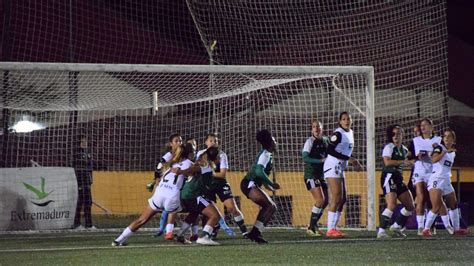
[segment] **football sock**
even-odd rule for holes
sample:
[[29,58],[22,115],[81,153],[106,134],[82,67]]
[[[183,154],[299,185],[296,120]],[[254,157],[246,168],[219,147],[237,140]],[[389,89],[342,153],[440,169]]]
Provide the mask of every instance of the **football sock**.
[[399,226],[400,227],[404,227],[408,219],[412,214],[412,212],[407,210],[405,209],[407,208],[402,208],[399,215],[397,217],[395,224]]
[[198,235],[199,231],[199,225],[192,225],[192,229],[190,230],[192,230],[192,234],[194,235]]
[[174,224],[167,224],[166,227],[166,233],[173,232],[174,226]]
[[[424,229],[428,229],[429,230],[433,224],[437,216],[438,215],[434,213],[430,210],[427,215],[426,217],[426,221],[424,227]],[[418,219],[418,216],[417,217]]]
[[243,233],[247,232],[247,229],[245,225],[243,215],[238,215],[240,216],[234,216],[234,220],[239,227],[240,231]]
[[328,231],[332,229],[335,229],[336,223],[336,212],[328,211],[327,227]]
[[181,236],[185,234],[187,230],[192,226],[186,222],[183,222],[181,225],[181,226],[178,232],[177,233],[178,236]]
[[309,229],[314,231],[317,226],[317,223],[321,216],[322,216],[323,210],[323,209],[313,205],[311,213],[310,224]]
[[391,218],[393,214],[394,213],[390,210],[386,208],[382,213],[380,217],[380,225],[379,227],[385,230],[386,229],[389,227]]
[[450,210],[449,209],[449,214],[454,230],[456,230],[456,231],[460,229],[460,219],[459,210],[457,207],[456,209]]
[[261,233],[262,231],[263,233],[264,227],[265,229],[264,223],[258,220],[255,223],[254,227]]
[[451,227],[451,225],[449,219],[449,215],[444,215],[442,216],[441,217],[442,221],[445,227],[446,228]]
[[134,232],[131,231],[129,227],[128,227],[126,228],[125,228],[121,235],[115,239],[115,241],[121,243],[121,244],[125,242],[131,235],[133,235]]
[[165,230],[165,227],[167,223],[168,212],[165,210],[163,210],[160,218],[160,230],[163,231]]
[[418,228],[424,228],[425,220],[424,222],[425,218],[424,215],[416,215],[417,225],[418,223]]
[[206,224],[203,229],[202,232],[202,236],[204,237],[206,236],[210,238],[213,232],[213,227],[209,225]]
[[341,211],[336,211],[336,218],[334,227],[336,228],[339,221],[341,217],[342,213]]

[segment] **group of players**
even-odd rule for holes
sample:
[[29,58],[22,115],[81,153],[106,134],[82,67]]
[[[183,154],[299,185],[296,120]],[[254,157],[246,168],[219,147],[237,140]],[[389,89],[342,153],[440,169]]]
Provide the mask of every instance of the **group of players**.
[[[377,238],[388,238],[387,230],[404,237],[403,229],[408,218],[415,209],[418,228],[418,235],[426,237],[432,236],[431,229],[436,218],[440,216],[445,227],[450,235],[468,235],[468,230],[460,228],[460,216],[455,191],[451,184],[451,170],[456,154],[455,144],[456,140],[456,133],[451,129],[444,129],[442,137],[436,136],[433,131],[433,122],[425,117],[414,129],[415,136],[412,141],[409,150],[402,144],[404,131],[399,125],[392,125],[387,130],[387,143],[384,148],[382,154],[384,165],[382,170],[381,185],[385,197],[386,207],[381,214]],[[403,181],[402,171],[404,166],[412,166],[412,175],[410,180],[415,187],[415,202],[411,193]],[[402,203],[403,207],[394,223],[390,226],[390,221],[396,205],[397,199]]]
[[[226,174],[229,168],[227,156],[218,146],[218,137],[214,134],[207,134],[205,142],[207,148],[196,153],[196,141],[190,138],[183,144],[180,134],[171,135],[169,139],[169,150],[162,158],[156,169],[155,181],[147,186],[150,191],[156,187],[153,195],[139,218],[132,222],[112,243],[113,247],[124,245],[126,240],[157,213],[162,211],[160,229],[156,235],[165,234],[165,239],[188,243],[192,241],[205,245],[218,245],[214,238],[220,226],[230,235],[235,234],[226,224],[215,203],[218,197],[231,214],[244,237],[259,244],[268,243],[261,234],[276,210],[276,205],[261,186],[271,191],[279,189],[280,185],[269,178],[273,163],[273,153],[278,145],[269,130],[260,130],[255,139],[261,144],[262,148],[252,166],[241,182],[241,190],[245,196],[260,207],[253,229],[247,231],[242,213],[237,206],[230,186],[226,180]],[[382,154],[384,165],[381,182],[387,205],[381,216],[377,238],[389,238],[386,229],[403,236],[404,225],[415,208],[411,192],[403,182],[402,170],[404,166],[414,166],[412,181],[416,188],[416,209],[419,234],[425,236],[431,236],[430,229],[437,215],[440,215],[449,233],[463,235],[468,233],[459,227],[459,212],[456,206],[456,198],[450,182],[451,170],[455,155],[455,133],[450,128],[445,131],[442,139],[433,135],[433,123],[428,119],[423,119],[420,124],[421,135],[413,139],[410,152],[402,143],[404,131],[399,125],[390,126],[387,131],[387,141]],[[311,216],[307,234],[311,236],[323,236],[318,227],[318,222],[325,208],[328,207],[326,236],[331,238],[344,237],[344,233],[336,228],[346,201],[345,174],[348,164],[352,164],[357,172],[363,168],[356,158],[352,157],[354,142],[351,115],[347,112],[343,112],[338,116],[339,126],[329,138],[323,135],[323,125],[319,120],[313,120],[311,126],[312,136],[304,143],[302,157],[304,164],[304,178],[307,189],[313,197],[315,203],[311,210]],[[177,233],[173,234],[174,224],[177,213],[184,210],[188,213]],[[390,221],[398,198],[404,207],[394,223],[390,226]],[[202,235],[198,237],[198,218],[202,214]],[[425,204],[428,198],[431,204],[425,220]],[[184,238],[190,228],[192,232],[190,239]]]
[[[268,243],[262,236],[262,232],[276,210],[275,204],[261,187],[262,185],[271,190],[279,189],[281,187],[276,183],[271,181],[268,176],[271,172],[273,161],[272,153],[276,148],[276,141],[268,130],[262,130],[257,133],[257,141],[262,145],[262,149],[253,165],[241,183],[242,192],[251,200],[261,207],[253,228],[248,232],[244,222],[244,218],[234,199],[231,188],[226,179],[226,173],[229,168],[226,154],[218,148],[218,140],[216,134],[208,134],[205,141],[207,148],[196,153],[196,143],[194,139],[188,139],[183,145],[181,136],[176,134],[169,137],[169,152],[164,155],[157,166],[155,174],[156,186],[153,196],[148,200],[148,204],[138,219],[134,221],[112,242],[112,246],[122,246],[129,237],[152,218],[157,213],[163,210],[161,220],[165,222],[165,239],[170,240],[175,239],[182,243],[188,243],[194,239],[198,244],[209,245],[219,245],[213,238],[220,225],[230,235],[234,234],[233,229],[228,228],[221,214],[215,205],[218,196],[232,215],[242,234],[246,238],[257,243]],[[173,235],[174,223],[177,213],[183,210],[188,213],[176,235]],[[201,237],[197,236],[199,215],[203,216]],[[190,240],[184,237],[191,227],[192,233]],[[154,185],[150,184],[146,187],[152,190]],[[161,229],[156,235],[162,234]]]

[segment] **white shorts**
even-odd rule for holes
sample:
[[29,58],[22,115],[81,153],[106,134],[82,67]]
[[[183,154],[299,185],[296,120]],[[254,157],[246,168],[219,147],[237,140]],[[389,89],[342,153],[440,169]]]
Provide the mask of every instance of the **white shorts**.
[[324,178],[345,178],[344,170],[346,169],[347,161],[343,160],[340,160],[331,156],[328,156],[324,163],[323,170],[324,174]]
[[444,196],[449,194],[455,191],[450,181],[450,179],[439,177],[431,177],[429,181],[427,187],[428,190],[434,189],[438,189],[442,191],[442,195]]
[[430,179],[430,177],[432,173],[432,165],[427,163],[424,163],[420,161],[417,161],[414,168],[412,178],[412,182],[414,185],[420,182],[423,182],[428,183]]
[[155,211],[165,210],[169,212],[174,212],[183,210],[182,209],[179,194],[177,196],[169,197],[155,193],[148,201],[149,202],[149,206]]

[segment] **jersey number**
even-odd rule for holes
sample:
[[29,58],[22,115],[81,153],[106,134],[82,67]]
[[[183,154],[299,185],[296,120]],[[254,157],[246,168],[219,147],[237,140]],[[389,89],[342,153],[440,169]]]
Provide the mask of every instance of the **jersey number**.
[[[164,177],[165,176],[163,180],[163,183],[167,183],[169,180],[166,179],[167,174],[171,171],[169,170],[165,173]],[[173,184],[176,185],[178,178],[178,174],[175,174],[174,177]]]

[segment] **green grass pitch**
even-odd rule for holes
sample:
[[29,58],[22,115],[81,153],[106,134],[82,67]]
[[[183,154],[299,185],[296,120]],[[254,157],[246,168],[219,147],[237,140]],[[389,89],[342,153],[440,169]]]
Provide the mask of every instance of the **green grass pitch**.
[[294,265],[305,264],[404,264],[409,263],[470,264],[474,263],[474,237],[470,236],[464,237],[450,236],[443,230],[439,230],[437,235],[429,239],[418,237],[415,232],[410,232],[407,239],[396,238],[385,240],[375,240],[375,232],[359,231],[345,231],[348,235],[345,239],[308,238],[303,230],[280,230],[272,229],[264,232],[264,236],[270,243],[266,245],[258,245],[240,237],[229,237],[220,232],[218,239],[220,246],[202,246],[195,244],[184,246],[176,242],[151,237],[151,232],[139,232],[131,237],[126,247],[112,247],[111,242],[119,234],[99,230],[94,232],[82,232],[72,231],[64,233],[0,235],[0,265],[42,265],[73,264],[116,265],[157,264],[161,265],[178,264],[182,265],[241,264],[290,264]]

